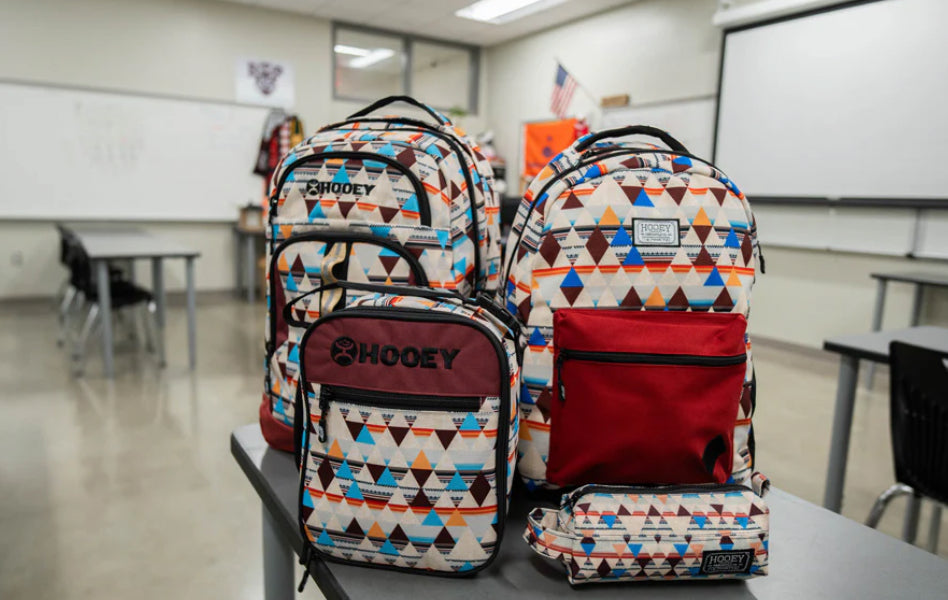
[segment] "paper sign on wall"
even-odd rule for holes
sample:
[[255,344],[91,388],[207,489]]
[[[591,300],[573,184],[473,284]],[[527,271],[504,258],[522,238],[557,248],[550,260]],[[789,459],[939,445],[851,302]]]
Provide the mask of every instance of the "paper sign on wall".
[[292,108],[295,102],[295,90],[294,71],[292,65],[285,62],[255,59],[238,59],[236,63],[235,84],[236,101],[243,103],[280,107],[288,109]]

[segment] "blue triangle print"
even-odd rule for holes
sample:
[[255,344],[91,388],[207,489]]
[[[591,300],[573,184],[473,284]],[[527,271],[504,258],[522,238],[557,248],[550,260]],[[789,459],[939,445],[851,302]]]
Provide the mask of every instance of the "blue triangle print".
[[379,155],[380,154],[385,156],[394,157],[396,154],[395,150],[391,143],[387,143],[387,144],[377,151]]
[[642,547],[642,544],[637,544],[631,543],[627,545],[630,552],[631,552],[633,556],[637,556],[640,552]]
[[366,426],[363,426],[356,440],[357,442],[362,443],[373,445],[375,444],[374,439]]
[[685,556],[686,553],[689,546],[690,545],[686,543],[684,544],[674,544],[674,546],[679,556]]
[[640,189],[639,193],[634,203],[632,203],[636,206],[645,207],[654,207],[654,205],[650,199],[644,188]]
[[723,286],[724,282],[719,272],[715,266],[713,268],[707,279],[704,284],[704,286]]
[[349,466],[347,462],[343,461],[340,466],[337,470],[335,474],[336,478],[352,480],[353,479],[353,475]]
[[440,518],[437,514],[432,508],[422,523],[425,526],[442,527],[443,523]]
[[586,543],[581,543],[581,545],[586,555],[589,556],[595,547],[595,542],[584,542]]
[[299,363],[299,345],[294,345],[293,349],[289,352],[288,359],[289,361]]
[[640,266],[645,264],[643,259],[641,255],[633,245],[630,249],[624,261],[622,262],[623,266]]
[[466,258],[462,258],[454,264],[455,271],[462,274],[466,274]]
[[480,183],[481,179],[479,175],[477,170],[472,169],[471,172],[472,177],[472,181],[475,185],[479,183]]
[[583,287],[584,285],[581,279],[574,269],[571,267],[569,272],[567,274],[560,286],[561,288],[566,287]]
[[433,143],[427,147],[425,151],[430,155],[435,156],[441,158],[442,155],[439,149]]
[[740,248],[740,244],[737,238],[735,231],[731,229],[724,243],[724,247],[735,248]]
[[401,209],[405,211],[418,212],[419,210],[418,199],[416,194],[412,194],[405,202],[402,206]]
[[396,257],[400,257],[401,255],[393,250],[384,246],[379,249],[378,254],[379,256]]
[[363,133],[359,138],[360,141],[371,141],[377,139],[377,135],[372,133]]
[[602,175],[601,169],[598,165],[594,165],[587,170],[583,175],[583,179],[589,179],[598,177]]
[[703,529],[707,521],[707,517],[703,516],[693,516],[693,519],[696,523],[700,529]]
[[364,500],[360,490],[357,483],[353,482],[346,493],[345,497],[349,499],[360,500]]
[[398,556],[399,554],[398,550],[393,545],[390,540],[386,539],[386,540],[383,544],[379,550],[380,553],[394,556]]
[[310,494],[308,490],[305,490],[303,497],[303,506],[310,508],[315,508]]
[[347,172],[345,166],[341,166],[334,176],[332,180],[333,183],[351,183]]
[[472,413],[468,413],[459,429],[461,431],[480,431],[481,429],[476,419]]
[[610,244],[612,246],[627,246],[632,245],[632,241],[630,237],[624,228],[620,227],[617,231]]
[[331,538],[325,529],[323,529],[320,534],[317,540],[317,544],[323,546],[335,546],[335,545]]
[[382,486],[393,487],[397,487],[397,482],[393,476],[390,470],[386,467],[382,474],[377,481],[378,484]]
[[445,249],[449,238],[450,232],[445,230],[436,230],[435,234],[436,233],[441,249]]
[[533,346],[539,346],[546,347],[547,343],[545,338],[542,334],[539,328],[534,328],[533,332],[529,338],[528,345]]
[[689,157],[680,156],[672,161],[674,164],[691,166],[692,162]]
[[468,487],[463,480],[458,472],[455,472],[453,477],[447,486],[446,489],[450,491],[467,491]]
[[383,162],[366,159],[363,163],[366,167],[376,169],[384,169],[387,165]]
[[292,171],[287,175],[286,180],[288,182],[295,182],[296,178],[295,171]]
[[469,571],[473,569],[474,568],[472,564],[470,562],[466,562],[465,564],[461,566],[458,570],[461,572]]
[[609,528],[612,528],[617,519],[617,515],[601,515],[601,519],[607,524]]
[[382,237],[388,237],[391,227],[382,225],[373,225],[369,227],[373,234]]
[[292,273],[288,273],[286,279],[286,290],[289,291],[295,291],[293,292],[299,291],[296,283],[293,277]]
[[749,518],[747,517],[736,517],[735,520],[740,526],[741,528],[746,529],[748,524]]
[[325,218],[325,214],[321,208],[321,204],[318,200],[314,205],[309,215],[309,219],[316,219]]

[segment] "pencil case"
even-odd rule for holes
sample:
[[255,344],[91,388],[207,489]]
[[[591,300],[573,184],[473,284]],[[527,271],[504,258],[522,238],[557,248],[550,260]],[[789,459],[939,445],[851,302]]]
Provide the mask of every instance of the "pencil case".
[[562,561],[571,584],[657,580],[712,579],[743,579],[767,574],[769,551],[769,510],[763,498],[748,487],[734,484],[714,484],[655,486],[619,486],[590,484],[563,496],[560,509],[538,508],[529,513],[524,539],[539,555]]

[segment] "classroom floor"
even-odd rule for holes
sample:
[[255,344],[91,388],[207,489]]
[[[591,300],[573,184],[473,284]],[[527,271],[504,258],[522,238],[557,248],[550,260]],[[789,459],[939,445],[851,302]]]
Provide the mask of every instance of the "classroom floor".
[[[55,347],[56,319],[48,303],[0,305],[0,572],[0,599],[142,598],[260,598],[262,594],[260,504],[229,453],[229,431],[256,419],[261,385],[262,305],[251,306],[222,293],[198,297],[198,371],[188,372],[184,307],[173,304],[168,308],[168,369],[158,371],[152,358],[127,341],[117,354],[115,381],[103,380],[97,345],[93,345],[85,379],[73,379],[66,354]],[[792,349],[759,341],[755,347],[759,385],[757,418],[758,464],[777,486],[815,503],[821,502],[838,362],[834,355]],[[893,481],[888,434],[887,379],[882,371],[872,392],[858,391],[843,515],[863,521],[875,496]],[[888,534],[899,535],[904,503],[900,499],[892,504],[880,528]],[[924,544],[929,509],[925,506],[919,537]],[[305,597],[319,597],[315,585],[308,586]],[[948,541],[942,541],[940,554],[948,558]],[[775,540],[774,560],[779,563],[779,539]],[[942,529],[948,531],[948,513]]]

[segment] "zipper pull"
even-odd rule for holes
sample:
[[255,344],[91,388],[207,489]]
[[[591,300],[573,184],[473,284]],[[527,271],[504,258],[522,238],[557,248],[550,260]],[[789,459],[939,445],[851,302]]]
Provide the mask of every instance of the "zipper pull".
[[304,542],[305,544],[303,551],[300,557],[299,564],[303,566],[303,574],[297,589],[298,593],[302,593],[308,581],[309,573],[308,569],[310,560],[311,548],[308,542]]
[[565,402],[565,397],[566,395],[564,381],[563,383],[562,369],[564,358],[562,353],[557,356],[556,362],[556,366],[557,380],[559,392],[559,398],[561,402]]
[[761,244],[758,241],[757,249],[758,257],[760,264],[760,268],[761,274],[766,274],[766,267],[763,253]]
[[330,389],[326,387],[321,387],[319,404],[321,413],[319,423],[317,427],[317,433],[319,442],[325,444],[327,440],[327,436],[329,407],[329,403],[331,394]]

